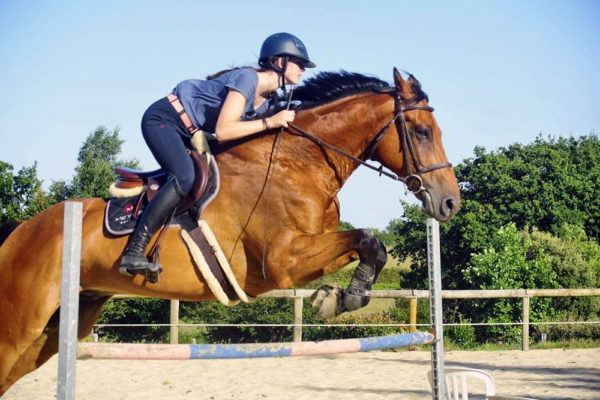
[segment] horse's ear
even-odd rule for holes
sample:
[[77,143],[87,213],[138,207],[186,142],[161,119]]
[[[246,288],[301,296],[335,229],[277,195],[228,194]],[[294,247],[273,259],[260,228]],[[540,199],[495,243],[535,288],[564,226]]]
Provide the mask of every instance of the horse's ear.
[[412,88],[421,88],[421,85],[419,81],[411,74],[410,74],[408,79],[407,80],[407,84]]
[[393,72],[394,76],[394,80],[396,88],[400,93],[408,93],[411,91],[411,87],[403,78],[401,74],[395,66]]

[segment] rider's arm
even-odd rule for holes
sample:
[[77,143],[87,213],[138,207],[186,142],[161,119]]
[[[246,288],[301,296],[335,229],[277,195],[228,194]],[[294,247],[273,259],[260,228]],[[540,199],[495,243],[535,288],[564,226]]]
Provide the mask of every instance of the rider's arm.
[[295,112],[285,110],[267,118],[260,120],[240,121],[246,102],[245,97],[238,91],[230,89],[219,115],[216,125],[215,133],[218,141],[223,142],[241,138],[270,128],[287,127],[288,122],[293,121]]

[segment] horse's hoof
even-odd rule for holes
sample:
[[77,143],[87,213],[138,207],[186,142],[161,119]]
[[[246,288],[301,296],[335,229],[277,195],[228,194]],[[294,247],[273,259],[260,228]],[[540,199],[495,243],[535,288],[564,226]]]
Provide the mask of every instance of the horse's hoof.
[[331,286],[323,286],[313,293],[309,299],[312,305],[320,308],[316,315],[317,319],[324,319],[334,317],[340,314],[344,311],[342,299],[342,288],[338,286],[333,287]]
[[333,289],[333,287],[328,285],[325,285],[316,290],[309,298],[310,304],[314,307],[321,307],[322,304],[325,299],[328,295]]

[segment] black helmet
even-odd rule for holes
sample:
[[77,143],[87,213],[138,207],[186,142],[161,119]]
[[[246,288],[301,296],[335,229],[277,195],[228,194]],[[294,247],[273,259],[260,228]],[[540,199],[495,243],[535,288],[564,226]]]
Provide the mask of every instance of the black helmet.
[[260,53],[259,60],[259,64],[263,67],[269,67],[268,58],[280,56],[292,56],[301,59],[305,62],[303,66],[306,68],[313,68],[317,66],[309,58],[308,53],[304,45],[300,39],[293,35],[288,33],[283,32],[271,35],[263,42]]

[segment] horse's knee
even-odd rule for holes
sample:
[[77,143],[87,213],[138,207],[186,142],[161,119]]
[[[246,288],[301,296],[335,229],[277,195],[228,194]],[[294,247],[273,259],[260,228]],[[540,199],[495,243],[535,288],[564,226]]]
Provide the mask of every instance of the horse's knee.
[[371,287],[376,281],[381,270],[387,261],[387,253],[385,247],[382,242],[367,231],[364,231],[364,235],[359,242],[361,261],[355,271],[349,286],[344,292],[343,302],[346,310],[352,311],[366,306],[370,302]]
[[361,261],[362,261],[379,269],[387,262],[387,252],[384,244],[378,239],[369,232],[365,230],[363,238],[360,239],[359,246]]

